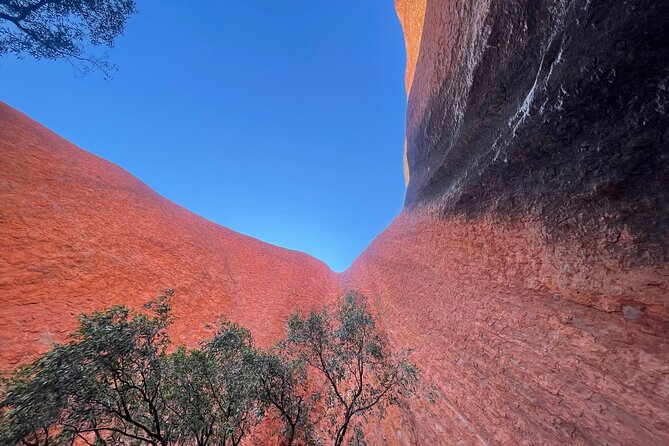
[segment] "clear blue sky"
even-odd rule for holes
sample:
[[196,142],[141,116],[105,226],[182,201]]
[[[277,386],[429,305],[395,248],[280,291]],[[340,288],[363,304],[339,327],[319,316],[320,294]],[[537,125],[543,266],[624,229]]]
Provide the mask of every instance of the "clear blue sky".
[[119,164],[166,197],[200,215],[235,230],[283,247],[304,251],[324,261],[334,270],[342,272],[401,209],[404,191],[402,167],[405,109],[404,76],[405,54],[401,30],[391,0],[251,0],[182,2],[159,0],[137,0],[139,12],[130,20],[126,32],[109,54],[120,69],[108,83],[97,72],[77,79],[66,62],[0,59],[0,98],[87,150]]

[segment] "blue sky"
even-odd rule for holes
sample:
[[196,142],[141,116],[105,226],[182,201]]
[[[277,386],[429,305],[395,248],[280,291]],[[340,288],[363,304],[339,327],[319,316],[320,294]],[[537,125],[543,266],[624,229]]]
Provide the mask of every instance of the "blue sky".
[[403,39],[392,1],[344,0],[251,0],[182,2],[159,0],[138,0],[139,13],[130,20],[126,32],[109,54],[120,69],[109,82],[96,72],[77,79],[66,62],[0,59],[0,99],[16,107],[83,148],[122,166],[166,197],[200,215],[235,230],[283,247],[304,251],[326,262],[332,269],[342,272],[401,209],[404,191],[402,167],[405,109],[404,76],[405,56]]

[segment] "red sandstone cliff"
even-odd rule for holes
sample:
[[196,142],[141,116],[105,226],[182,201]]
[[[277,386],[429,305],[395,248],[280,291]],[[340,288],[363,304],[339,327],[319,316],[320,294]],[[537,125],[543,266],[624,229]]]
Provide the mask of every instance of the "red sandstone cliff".
[[73,146],[7,106],[0,107],[0,362],[4,369],[28,358],[68,332],[79,312],[120,302],[138,305],[166,286],[176,286],[177,338],[191,341],[205,335],[201,326],[223,313],[248,326],[264,343],[280,332],[285,316],[294,309],[320,305],[347,288],[356,288],[379,300],[385,309],[380,321],[397,347],[412,346],[424,377],[421,398],[407,411],[395,410],[385,423],[368,425],[371,444],[552,444],[669,445],[669,372],[668,223],[669,165],[666,73],[669,53],[665,18],[669,4],[647,0],[614,1],[503,0],[398,2],[397,8],[407,34],[408,68],[407,164],[409,179],[405,209],[344,274],[336,275],[307,255],[276,248],[214,225],[163,199],[124,171]]
[[426,214],[404,212],[380,235],[346,273],[350,285],[369,295],[382,298],[386,313],[381,321],[398,346],[415,348],[415,359],[422,369],[426,395],[408,411],[397,415],[378,431],[391,444],[526,444],[530,445],[589,444],[662,445],[669,439],[669,358],[667,312],[667,281],[669,270],[665,267],[623,270],[617,261],[604,258],[600,264],[579,256],[577,246],[566,243],[558,246],[545,243],[545,235],[535,223],[504,223],[487,219],[467,220],[445,220]]
[[0,270],[0,361],[3,369],[29,358],[59,340],[75,326],[77,314],[119,303],[140,306],[165,288],[173,287],[177,290],[175,336],[178,341],[197,341],[204,336],[204,325],[226,315],[247,325],[263,343],[283,333],[283,322],[293,309],[319,305],[339,294],[336,276],[323,263],[302,253],[275,247],[212,223],[172,203],[120,168],[76,147],[7,105],[0,104]]
[[[669,219],[669,131],[667,76],[669,69],[669,3],[643,0],[620,2],[601,0],[564,2],[547,0],[489,1],[427,0],[421,23],[422,2],[397,1],[407,34],[408,59],[407,168],[408,186],[404,210],[345,273],[345,284],[381,298],[387,309],[386,326],[398,346],[414,346],[431,395],[378,431],[386,440],[403,444],[587,444],[669,445]],[[417,40],[420,52],[410,55]]]

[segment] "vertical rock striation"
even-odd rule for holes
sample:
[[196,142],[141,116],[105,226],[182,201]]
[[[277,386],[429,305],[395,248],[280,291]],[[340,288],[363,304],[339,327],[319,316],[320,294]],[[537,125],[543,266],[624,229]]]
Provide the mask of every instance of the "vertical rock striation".
[[587,232],[605,227],[608,233],[626,231],[642,244],[638,251],[650,263],[667,260],[669,155],[665,107],[669,98],[668,26],[669,4],[650,0],[611,1],[575,0],[480,1],[466,2],[433,0],[428,2],[420,54],[409,99],[407,123],[408,161],[411,178],[406,197],[407,207],[426,205],[441,209],[447,216],[493,215],[511,219],[528,214],[536,215],[555,236],[576,236],[581,239],[591,238]]

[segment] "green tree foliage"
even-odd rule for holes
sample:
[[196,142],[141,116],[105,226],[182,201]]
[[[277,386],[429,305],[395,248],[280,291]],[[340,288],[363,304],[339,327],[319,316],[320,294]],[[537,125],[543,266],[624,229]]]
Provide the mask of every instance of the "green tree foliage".
[[179,438],[175,438],[171,444],[193,444],[198,446],[215,445],[238,445],[244,436],[258,419],[259,410],[255,394],[256,384],[255,375],[249,360],[253,351],[252,340],[248,330],[224,320],[220,329],[213,339],[200,349],[187,350],[182,347],[168,357],[169,380],[170,386],[167,398],[167,405],[178,424]]
[[30,366],[24,367],[8,384],[2,403],[3,408],[10,408],[4,421],[1,437],[2,444],[13,445],[22,441],[26,444],[70,445],[76,439],[94,444],[132,444],[135,440],[154,445],[166,445],[172,433],[166,412],[165,402],[161,391],[164,380],[162,363],[169,341],[165,329],[170,321],[164,302],[166,295],[158,302],[159,308],[154,317],[132,313],[126,307],[116,306],[106,311],[81,316],[79,329],[73,334],[71,342],[57,346]]
[[333,312],[327,306],[321,312],[312,312],[306,319],[296,314],[289,319],[287,342],[293,353],[326,381],[325,404],[325,418],[329,425],[328,433],[336,446],[343,444],[352,421],[356,416],[363,416],[376,409],[382,416],[387,406],[401,403],[403,395],[410,396],[414,392],[418,374],[417,368],[405,358],[405,353],[395,355],[390,351],[386,337],[378,330],[367,300],[364,296],[353,293],[341,300],[337,308]]
[[0,0],[0,54],[12,53],[20,57],[27,54],[39,59],[64,59],[69,61],[77,72],[86,72],[95,67],[107,75],[114,67],[108,63],[106,56],[96,56],[87,52],[89,47],[101,45],[113,48],[115,39],[123,33],[127,20],[136,10],[135,0]]
[[245,358],[251,348],[248,331],[225,321],[212,341],[202,350],[167,352],[170,343],[166,330],[171,323],[169,299],[173,292],[169,291],[149,306],[153,316],[133,312],[122,306],[80,317],[80,326],[69,343],[57,346],[31,365],[22,368],[7,382],[1,405],[3,412],[0,441],[4,445],[71,445],[74,441],[99,446],[150,444],[154,446],[178,445],[238,445],[253,421],[252,374],[244,371]]
[[366,300],[355,293],[342,300],[335,310],[326,308],[305,318],[295,314],[288,322],[288,338],[269,350],[255,348],[249,330],[224,320],[214,337],[193,350],[182,347],[171,350],[167,330],[172,322],[170,300],[174,291],[169,291],[147,306],[148,315],[120,306],[80,317],[80,325],[68,343],[58,345],[30,365],[22,367],[4,382],[0,410],[0,445],[59,446],[78,444],[99,446],[172,445],[195,446],[238,445],[261,419],[267,416],[279,422],[287,445],[323,444],[322,434],[327,432],[335,445],[342,445],[349,431],[351,444],[365,445],[361,424],[349,429],[356,416],[399,403],[401,396],[411,397],[418,371],[403,356],[392,354],[384,337],[378,332]]
[[285,355],[283,350],[276,348],[269,352],[257,350],[252,359],[253,369],[257,379],[257,396],[269,413],[273,413],[281,422],[284,428],[282,433],[287,446],[293,445],[296,441],[306,445],[316,443],[312,425],[309,416],[314,404],[313,398],[309,399],[307,374],[303,363]]

